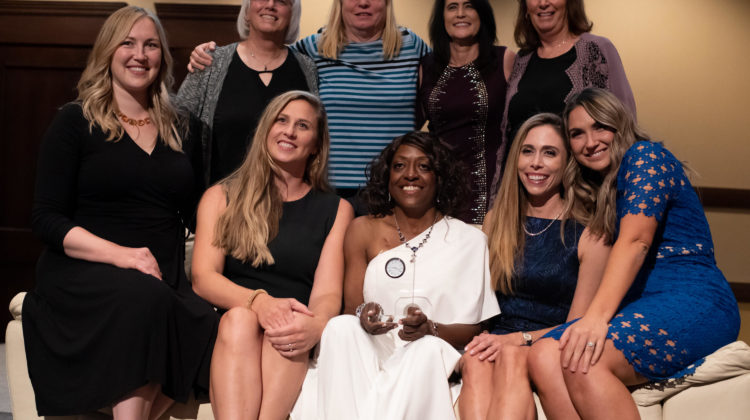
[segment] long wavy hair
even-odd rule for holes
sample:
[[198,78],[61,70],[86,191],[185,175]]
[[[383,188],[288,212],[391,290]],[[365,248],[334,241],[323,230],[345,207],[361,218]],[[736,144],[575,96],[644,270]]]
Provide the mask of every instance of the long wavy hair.
[[[514,39],[520,50],[520,54],[528,53],[535,50],[541,46],[541,40],[528,15],[529,11],[525,0],[518,0],[518,10],[514,30]],[[566,14],[568,25],[568,30],[575,36],[591,31],[593,24],[587,17],[583,0],[566,0]]]
[[605,174],[591,170],[579,164],[573,165],[566,171],[564,181],[569,195],[576,196],[575,204],[572,210],[572,216],[586,225],[594,236],[602,237],[609,243],[613,242],[616,220],[616,178],[623,156],[635,142],[649,139],[647,134],[637,125],[631,113],[613,93],[599,88],[587,88],[571,98],[563,112],[563,117],[566,136],[566,144],[570,145],[569,128],[569,114],[578,107],[582,107],[595,121],[614,133],[614,138],[609,147],[610,165]]
[[451,148],[437,137],[426,132],[414,131],[395,138],[368,166],[368,182],[362,193],[363,200],[367,204],[371,214],[380,217],[392,214],[395,203],[390,196],[389,189],[391,165],[395,154],[402,145],[412,146],[424,152],[428,158],[435,174],[436,184],[436,199],[435,206],[442,214],[455,217],[464,209],[468,202],[468,190],[464,166],[454,158],[454,153]]
[[107,135],[106,141],[118,141],[125,135],[125,130],[118,120],[116,113],[118,108],[114,98],[111,65],[114,53],[129,34],[134,24],[144,17],[152,20],[156,28],[161,48],[161,66],[157,78],[148,89],[148,105],[150,117],[158,129],[159,136],[166,145],[175,151],[181,151],[181,139],[177,122],[177,114],[171,103],[169,96],[173,84],[172,69],[173,62],[164,30],[159,20],[151,11],[135,6],[126,6],[116,11],[109,16],[100,30],[88,59],[87,64],[77,85],[78,95],[77,101],[81,104],[84,117],[89,121],[89,131],[96,125]]
[[[299,35],[301,12],[301,0],[289,0],[291,3],[291,15],[288,28],[286,32],[284,41],[286,44],[290,44],[296,41]],[[242,0],[241,7],[237,19],[236,25],[238,33],[241,39],[246,40],[249,35],[249,26],[246,18],[248,6],[252,0]]]
[[[346,35],[346,31],[343,20],[341,0],[334,0],[329,15],[329,20],[320,37],[318,43],[319,54],[324,57],[335,60],[338,58],[338,55],[349,42]],[[387,61],[391,60],[399,55],[402,44],[402,40],[401,31],[396,22],[394,8],[392,4],[393,0],[386,0],[386,10],[385,25],[382,36],[383,50],[384,59]]]
[[[475,61],[477,68],[483,73],[492,68],[499,58],[493,47],[497,41],[496,30],[496,24],[492,8],[488,0],[469,0],[479,16],[480,24],[479,31],[476,36],[476,40],[479,45],[479,55]],[[439,75],[450,62],[450,45],[451,39],[445,28],[444,12],[446,0],[435,0],[429,24],[429,34],[435,60],[438,66],[434,66],[434,73]]]
[[327,178],[329,145],[330,141],[328,130],[326,113],[320,100],[312,94],[302,91],[289,91],[278,96],[269,103],[259,121],[250,150],[239,168],[220,182],[227,196],[227,207],[216,224],[214,245],[222,249],[228,254],[244,262],[249,262],[255,267],[265,264],[273,264],[274,260],[267,245],[277,235],[279,222],[282,212],[282,198],[275,180],[281,176],[281,170],[269,154],[267,138],[278,116],[289,103],[296,100],[304,100],[314,108],[316,116],[317,151],[308,158],[304,174],[304,181],[320,192],[330,190]]
[[[518,165],[521,148],[530,131],[537,127],[546,126],[552,127],[560,137],[564,146],[565,157],[563,171],[575,163],[571,156],[568,144],[564,139],[562,120],[557,114],[542,113],[533,116],[523,123],[519,129],[509,151],[507,164],[498,195],[490,212],[491,217],[485,218],[484,230],[487,235],[490,260],[490,269],[493,288],[506,295],[513,295],[515,286],[513,279],[518,264],[523,261],[525,241],[525,233],[523,229],[529,204],[526,191],[518,177]],[[566,219],[572,206],[572,197],[565,193],[565,189],[561,183],[560,192],[563,202],[562,221]],[[564,244],[564,221],[560,226],[561,240]]]

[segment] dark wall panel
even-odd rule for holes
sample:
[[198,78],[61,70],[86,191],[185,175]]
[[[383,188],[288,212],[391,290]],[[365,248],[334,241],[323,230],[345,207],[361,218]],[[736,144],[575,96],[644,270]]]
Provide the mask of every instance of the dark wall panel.
[[[127,3],[92,2],[26,1],[2,0],[0,4],[0,128],[0,197],[0,281],[4,285],[0,291],[0,307],[5,308],[15,293],[34,288],[34,266],[43,245],[31,234],[30,217],[35,178],[37,155],[41,139],[59,106],[77,97],[75,87],[99,29],[107,16]],[[187,59],[192,48],[200,42],[211,40],[224,44],[238,39],[234,25],[239,6],[156,4],[157,12],[164,23],[176,62],[176,80],[181,81],[186,72]],[[9,312],[2,308],[0,320],[10,320]]]

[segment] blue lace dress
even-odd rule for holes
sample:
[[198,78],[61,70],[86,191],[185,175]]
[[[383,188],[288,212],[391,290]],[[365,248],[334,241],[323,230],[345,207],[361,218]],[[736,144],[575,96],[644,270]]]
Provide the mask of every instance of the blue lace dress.
[[[608,336],[638,373],[653,381],[679,377],[692,373],[703,362],[703,358],[737,338],[740,321],[737,303],[727,281],[716,265],[709,227],[700,202],[678,160],[659,143],[642,141],[636,143],[626,152],[617,176],[617,209],[618,223],[627,214],[641,214],[657,219],[658,225],[652,245],[641,269],[617,313],[610,322]],[[567,324],[547,334],[558,340]]]
[[[497,298],[502,312],[493,321],[492,334],[505,334],[522,331],[532,331],[547,328],[564,323],[566,321],[577,283],[579,263],[577,245],[585,226],[570,220],[564,223],[564,244],[561,240],[560,231],[560,221],[554,221],[548,229],[538,236],[526,235],[523,260],[514,279],[514,294],[509,296],[496,291]],[[526,229],[531,232],[538,232],[550,225],[551,220],[531,217],[526,218]]]

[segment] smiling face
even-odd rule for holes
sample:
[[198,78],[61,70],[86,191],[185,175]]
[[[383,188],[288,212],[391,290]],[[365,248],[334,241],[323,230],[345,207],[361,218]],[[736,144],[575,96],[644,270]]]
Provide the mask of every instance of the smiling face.
[[389,191],[396,204],[403,209],[412,209],[422,212],[434,207],[436,192],[436,176],[429,158],[423,151],[416,147],[404,144],[399,147],[394,154],[390,167]]
[[477,12],[470,0],[447,0],[443,12],[444,15],[445,29],[448,35],[454,42],[461,41],[473,41],[478,33],[480,28],[480,20]]
[[318,117],[312,105],[305,100],[298,99],[290,102],[282,109],[269,131],[267,138],[268,153],[278,165],[292,171],[304,170],[309,157],[317,152],[318,147],[317,134]]
[[541,34],[548,33],[556,33],[560,31],[567,31],[568,24],[567,17],[566,0],[526,0],[526,4],[528,12],[528,16],[537,32]]
[[286,34],[291,19],[292,9],[292,0],[251,0],[245,17],[247,22],[250,33],[256,32],[261,33],[277,33]]
[[342,17],[347,36],[352,41],[357,41],[358,36],[363,36],[367,37],[382,32],[385,26],[386,10],[386,0],[340,0],[342,8]]
[[142,17],[135,22],[126,38],[121,43],[115,51],[112,57],[110,70],[111,70],[113,85],[116,90],[120,89],[128,92],[134,96],[144,95],[153,82],[157,79],[161,67],[162,55],[161,42],[154,22],[149,17]]
[[605,175],[611,164],[611,153],[610,148],[614,138],[614,130],[594,120],[588,113],[583,106],[578,106],[572,110],[568,116],[567,126],[570,145],[574,158],[583,166]]
[[554,195],[559,195],[564,169],[568,158],[563,139],[555,128],[549,125],[541,125],[530,130],[526,136],[520,148],[518,160],[518,176],[527,193],[529,201],[540,201],[544,202]]

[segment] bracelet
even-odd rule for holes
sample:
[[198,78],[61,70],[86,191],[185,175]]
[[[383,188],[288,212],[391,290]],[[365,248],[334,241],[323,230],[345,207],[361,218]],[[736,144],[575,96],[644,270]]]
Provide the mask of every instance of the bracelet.
[[432,328],[432,335],[435,337],[439,337],[438,330],[438,325],[436,322],[430,321]]
[[261,289],[255,289],[248,298],[247,300],[246,307],[251,310],[252,310],[252,304],[257,297],[262,294],[268,294],[267,290]]

